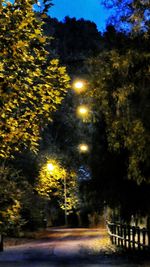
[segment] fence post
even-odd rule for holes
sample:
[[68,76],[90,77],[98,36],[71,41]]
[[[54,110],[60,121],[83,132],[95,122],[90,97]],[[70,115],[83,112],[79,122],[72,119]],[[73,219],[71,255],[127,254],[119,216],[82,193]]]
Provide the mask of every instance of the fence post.
[[120,248],[121,242],[121,237],[120,239],[121,233],[121,224],[118,224],[118,245]]
[[130,229],[131,229],[129,225],[127,226],[128,238],[128,249],[131,249],[131,240]]
[[145,250],[146,238],[145,239],[146,235],[146,229],[144,228],[142,229],[143,239],[143,250]]
[[118,233],[118,226],[119,225],[115,224],[115,232],[116,236],[115,240],[115,244],[118,246],[118,237],[117,239]]
[[141,232],[139,227],[135,228],[137,229],[137,237],[138,247],[139,251],[141,248],[141,244],[140,239],[141,241],[140,236]]
[[121,241],[121,247],[123,247],[123,243],[124,233],[123,229],[124,231],[124,227],[121,223],[120,228],[120,234],[121,238],[120,243]]
[[[114,233],[113,226],[113,224],[109,224],[109,229],[112,235]],[[113,235],[110,236],[112,244],[114,243],[114,239]]]
[[132,247],[134,251],[135,248],[135,239],[136,229],[133,225],[132,230]]
[[124,245],[126,249],[127,247],[127,228],[125,224],[124,227],[124,232],[123,230],[124,234]]
[[[116,236],[117,232],[117,227],[115,223],[114,225],[114,233]],[[117,239],[115,235],[114,242],[116,246],[117,244]]]

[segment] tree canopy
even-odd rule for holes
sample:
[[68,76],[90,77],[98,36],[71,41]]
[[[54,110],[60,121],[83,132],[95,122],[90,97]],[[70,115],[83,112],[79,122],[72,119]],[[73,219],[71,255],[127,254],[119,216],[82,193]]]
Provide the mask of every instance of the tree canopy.
[[[50,199],[55,199],[55,200],[59,205],[61,209],[66,210],[68,214],[74,209],[76,209],[79,205],[79,199],[78,188],[77,175],[75,171],[72,167],[68,167],[64,157],[59,153],[59,155],[52,153],[49,155],[45,153],[41,156],[41,160],[43,158],[41,166],[41,169],[39,170],[39,174],[36,180],[36,184],[35,189],[38,193],[40,195],[45,198]],[[64,198],[65,196],[65,200],[64,202]]]
[[[96,59],[92,61],[92,68],[90,68],[90,73],[92,73],[92,86],[91,95],[95,101],[93,101],[96,111],[97,109],[103,114],[106,123],[108,140],[109,146],[115,150],[115,151],[123,149],[127,151],[128,155],[128,173],[129,177],[140,182],[149,178],[145,172],[144,174],[144,169],[148,167],[149,155],[150,152],[149,147],[150,142],[149,137],[149,112],[148,103],[150,94],[148,86],[149,77],[147,74],[149,70],[149,54],[142,54],[132,50],[128,51],[123,55],[118,51],[113,50],[110,52],[104,52]],[[105,59],[105,66],[103,63]],[[100,105],[96,106],[98,102]]]
[[[149,112],[150,114],[149,103],[150,92],[149,87],[149,75],[150,65],[149,67],[150,58],[148,45],[150,41],[148,36],[149,28],[149,3],[137,0],[133,1],[116,1],[112,0],[105,3],[111,7],[113,3],[115,8],[120,8],[121,12],[119,18],[120,23],[128,22],[130,25],[129,29],[131,33],[124,32],[124,37],[117,40],[123,45],[118,44],[106,49],[98,56],[94,59],[90,61],[89,67],[89,71],[91,78],[91,89],[90,93],[93,99],[93,107],[103,118],[106,124],[106,131],[109,148],[118,153],[126,153],[126,163],[128,178],[133,179],[140,183],[145,180],[149,181],[149,175],[150,143]],[[121,42],[125,39],[125,43]]]
[[47,123],[52,120],[52,112],[54,112],[64,97],[69,87],[69,78],[67,75],[64,67],[60,67],[58,60],[54,59],[48,62],[47,57],[47,53],[45,48],[46,42],[46,38],[43,33],[41,21],[38,19],[33,11],[32,5],[32,1],[22,1],[16,0],[13,4],[9,2],[2,2],[0,8],[0,36],[1,40],[0,47],[0,57],[1,61],[0,66],[0,94],[1,92],[0,117],[1,121],[0,128],[1,141],[0,156],[4,158],[10,157],[15,151],[19,151],[27,148],[28,146],[33,152],[37,150],[38,143],[40,136],[40,132]]
[[113,9],[113,14],[114,14],[111,19],[111,22],[115,23],[117,27],[121,29],[125,29],[129,31],[132,30],[135,32],[143,31],[147,35],[150,25],[150,3],[149,1],[137,0],[111,0],[107,1],[103,0],[102,2],[109,8]]

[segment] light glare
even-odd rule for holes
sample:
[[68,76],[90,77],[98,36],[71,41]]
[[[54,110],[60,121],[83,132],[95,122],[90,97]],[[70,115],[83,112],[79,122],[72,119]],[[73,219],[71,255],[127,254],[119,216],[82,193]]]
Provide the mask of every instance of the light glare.
[[78,80],[74,82],[73,85],[73,89],[74,89],[76,93],[80,93],[84,92],[86,88],[85,83],[85,82],[81,80]]
[[78,81],[77,83],[76,81],[74,85],[76,89],[80,89],[83,88],[83,82],[82,81]]
[[78,115],[79,115],[83,116],[88,115],[88,108],[85,106],[79,106],[77,110]]
[[53,171],[54,169],[54,165],[52,163],[48,163],[47,166],[48,171]]
[[80,144],[79,146],[79,150],[82,152],[86,152],[90,149],[89,148],[87,144]]
[[86,114],[87,113],[87,109],[83,107],[81,107],[80,109],[79,107],[79,112],[82,114]]

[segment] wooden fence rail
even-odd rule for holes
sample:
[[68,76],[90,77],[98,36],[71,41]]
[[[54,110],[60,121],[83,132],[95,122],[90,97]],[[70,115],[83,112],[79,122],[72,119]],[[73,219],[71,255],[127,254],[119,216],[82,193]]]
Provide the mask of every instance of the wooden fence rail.
[[142,228],[127,225],[118,223],[114,223],[107,221],[107,226],[108,232],[110,236],[112,243],[120,247],[127,248],[125,249],[140,250],[146,250],[150,249],[150,230],[149,230],[145,228],[140,229]]

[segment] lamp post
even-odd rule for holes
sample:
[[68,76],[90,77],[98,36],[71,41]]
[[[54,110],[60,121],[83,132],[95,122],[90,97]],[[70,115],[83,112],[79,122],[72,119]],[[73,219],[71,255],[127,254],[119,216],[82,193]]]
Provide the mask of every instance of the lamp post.
[[89,113],[89,109],[88,106],[84,105],[81,105],[77,107],[77,115],[83,119],[88,117]]
[[65,212],[65,225],[67,226],[68,225],[67,214],[67,193],[66,180],[66,176],[64,176],[64,204],[65,210],[64,208]]
[[81,80],[78,80],[74,81],[72,86],[73,86],[74,91],[79,94],[83,92],[85,89],[85,81]]
[[81,144],[79,144],[79,151],[82,153],[87,153],[89,150],[89,146],[87,144],[83,143]]
[[[66,176],[64,173],[64,181],[63,179],[64,186],[63,191],[64,189],[64,204],[65,218],[65,225],[69,224],[68,223],[67,216],[67,187],[66,180]],[[48,163],[47,164],[47,169],[51,175],[54,171],[56,166],[52,163],[50,162]]]

